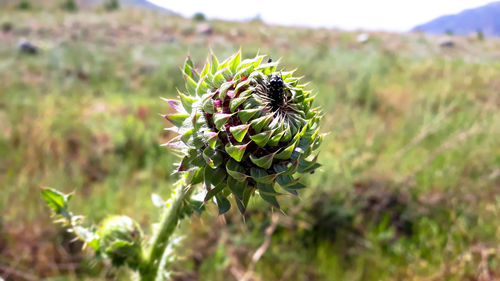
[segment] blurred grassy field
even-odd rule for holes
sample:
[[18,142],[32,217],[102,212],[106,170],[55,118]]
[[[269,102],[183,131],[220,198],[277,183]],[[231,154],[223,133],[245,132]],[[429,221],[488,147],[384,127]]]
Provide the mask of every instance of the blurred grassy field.
[[[81,244],[71,242],[72,237],[51,222],[49,209],[40,201],[39,186],[50,186],[67,192],[74,191],[73,212],[87,215],[89,222],[97,222],[112,212],[132,216],[146,228],[157,219],[158,212],[151,202],[151,192],[167,197],[175,177],[171,173],[176,156],[158,145],[171,137],[163,128],[167,125],[159,115],[168,109],[158,97],[174,97],[184,84],[180,70],[187,52],[200,67],[211,49],[220,57],[229,56],[241,47],[245,57],[254,56],[257,51],[282,60],[282,65],[294,68],[309,81],[325,114],[322,123],[323,132],[328,133],[320,153],[321,170],[306,179],[308,187],[298,198],[289,196],[280,200],[285,214],[271,214],[269,207],[256,200],[251,203],[249,215],[244,222],[235,209],[223,218],[211,207],[201,216],[181,224],[183,239],[178,248],[179,258],[173,280],[237,280],[250,268],[252,255],[266,239],[266,229],[274,230],[268,249],[254,267],[253,280],[494,280],[500,278],[500,40],[457,36],[454,48],[439,47],[440,38],[416,34],[371,33],[369,42],[357,43],[357,33],[332,30],[269,26],[257,21],[236,23],[223,21],[197,22],[168,14],[126,9],[117,12],[85,11],[70,13],[42,10],[28,12],[16,11],[0,12],[0,229],[0,276],[7,280],[125,280],[123,273],[110,270],[108,265],[89,262],[90,253],[81,250]],[[27,38],[42,49],[37,55],[20,54],[16,47],[20,38]]]

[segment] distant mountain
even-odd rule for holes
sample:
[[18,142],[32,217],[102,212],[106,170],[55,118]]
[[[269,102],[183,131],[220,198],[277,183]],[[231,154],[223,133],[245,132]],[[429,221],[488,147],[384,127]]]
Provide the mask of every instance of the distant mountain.
[[166,11],[168,10],[160,6],[154,4],[146,0],[122,0],[121,3],[125,5],[132,5],[146,8],[150,8],[162,11]]
[[412,31],[421,31],[432,34],[440,34],[451,33],[459,35],[466,35],[480,31],[486,36],[500,36],[500,1],[476,8],[465,10],[457,14],[443,16],[421,25],[414,27]]

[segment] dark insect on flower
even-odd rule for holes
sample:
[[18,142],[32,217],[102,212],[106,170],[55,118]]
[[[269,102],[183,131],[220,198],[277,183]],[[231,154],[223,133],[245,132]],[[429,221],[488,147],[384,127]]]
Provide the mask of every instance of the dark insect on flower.
[[276,75],[272,75],[267,85],[267,94],[273,111],[275,111],[280,108],[284,104],[285,100],[284,87],[284,82],[282,78],[280,76]]

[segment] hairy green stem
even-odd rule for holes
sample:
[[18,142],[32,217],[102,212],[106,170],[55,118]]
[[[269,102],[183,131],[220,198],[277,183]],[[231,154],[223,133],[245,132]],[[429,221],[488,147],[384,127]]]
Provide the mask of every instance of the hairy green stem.
[[182,214],[183,205],[185,200],[189,199],[194,188],[186,187],[183,180],[180,180],[174,190],[163,211],[159,225],[153,236],[151,245],[145,253],[141,268],[139,272],[141,281],[163,281],[163,269],[161,266],[164,253],[168,245],[169,240],[176,228],[179,220]]

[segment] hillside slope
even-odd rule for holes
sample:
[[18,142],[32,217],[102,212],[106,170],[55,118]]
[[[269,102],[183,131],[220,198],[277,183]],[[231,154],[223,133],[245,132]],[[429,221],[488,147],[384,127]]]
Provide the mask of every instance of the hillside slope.
[[457,14],[443,16],[421,25],[416,26],[413,30],[417,30],[432,34],[442,34],[447,32],[451,32],[454,34],[465,35],[481,31],[487,36],[500,36],[500,0],[477,8],[465,10]]

